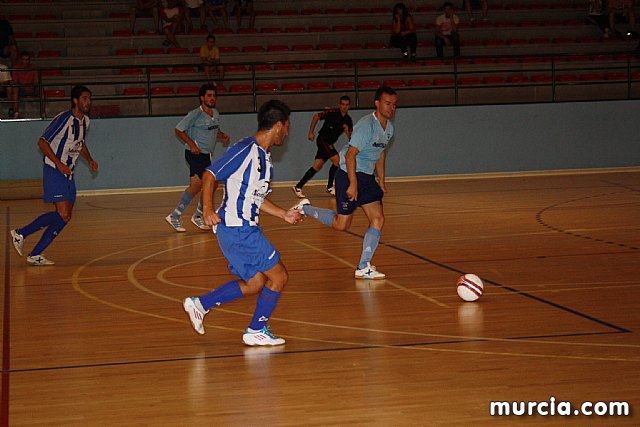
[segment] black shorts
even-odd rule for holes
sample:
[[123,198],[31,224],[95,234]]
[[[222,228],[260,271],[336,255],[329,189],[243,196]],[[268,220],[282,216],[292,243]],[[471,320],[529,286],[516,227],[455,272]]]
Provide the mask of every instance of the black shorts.
[[320,136],[316,140],[317,147],[317,151],[314,159],[321,159],[326,162],[330,158],[338,154],[335,148],[333,143],[328,143],[324,141]]
[[190,150],[185,150],[185,159],[189,165],[190,169],[190,177],[196,175],[202,179],[203,174],[207,167],[211,165],[211,155],[208,153],[192,154]]
[[375,176],[360,172],[357,172],[358,190],[357,201],[350,201],[346,193],[350,183],[347,173],[341,169],[337,170],[335,177],[336,202],[337,208],[337,214],[348,215],[354,212],[357,207],[378,201],[382,201],[384,193],[376,181]]

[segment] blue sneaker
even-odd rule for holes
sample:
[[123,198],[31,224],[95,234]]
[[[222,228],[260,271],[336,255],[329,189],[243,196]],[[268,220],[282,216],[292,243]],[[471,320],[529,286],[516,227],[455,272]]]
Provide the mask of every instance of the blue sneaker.
[[253,346],[270,346],[281,345],[285,343],[285,340],[281,338],[278,338],[271,333],[269,325],[265,327],[258,331],[253,331],[249,329],[245,330],[243,337],[243,341],[246,345]]

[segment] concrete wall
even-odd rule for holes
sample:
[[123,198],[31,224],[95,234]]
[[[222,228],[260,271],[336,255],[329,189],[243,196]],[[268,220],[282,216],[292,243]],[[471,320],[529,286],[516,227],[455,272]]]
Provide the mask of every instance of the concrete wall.
[[[613,101],[607,102],[416,108],[398,109],[395,120],[396,136],[387,158],[387,176],[392,177],[426,175],[636,166],[640,165],[640,119],[640,101]],[[92,177],[83,161],[77,167],[77,185],[80,190],[181,186],[188,183],[188,169],[183,158],[183,148],[172,132],[181,117],[93,119],[87,141],[91,152],[100,166],[99,172]],[[40,121],[0,121],[0,180],[21,180],[41,178],[41,156],[35,143],[48,123]],[[312,112],[293,113],[290,137],[284,146],[274,148],[275,181],[297,181],[313,162],[316,145],[306,140]],[[222,129],[231,135],[234,141],[254,132],[256,127],[255,114],[222,115]],[[351,111],[355,121],[371,110]],[[214,155],[219,156],[225,149],[219,145]],[[326,177],[327,167],[316,178]]]

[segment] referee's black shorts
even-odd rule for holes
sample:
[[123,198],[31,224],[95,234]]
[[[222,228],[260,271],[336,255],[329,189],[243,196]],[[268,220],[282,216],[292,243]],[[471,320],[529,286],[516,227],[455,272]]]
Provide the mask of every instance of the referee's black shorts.
[[190,177],[197,175],[201,179],[206,168],[211,165],[211,153],[206,153],[194,154],[189,150],[185,150],[185,158],[190,168]]
[[326,162],[330,158],[334,156],[339,155],[335,148],[333,143],[330,143],[324,140],[322,137],[318,136],[316,140],[317,147],[317,151],[315,159],[320,159]]

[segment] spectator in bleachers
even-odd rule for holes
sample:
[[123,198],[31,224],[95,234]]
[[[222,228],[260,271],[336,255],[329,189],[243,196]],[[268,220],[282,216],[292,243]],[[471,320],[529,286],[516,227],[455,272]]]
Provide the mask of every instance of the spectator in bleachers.
[[3,17],[5,16],[0,15],[0,57],[5,58],[9,58],[11,62],[11,65],[15,65],[17,62],[18,51],[13,29],[10,23]]
[[172,45],[176,47],[181,47],[176,38],[176,34],[183,29],[183,20],[184,12],[178,5],[177,0],[167,0],[167,6],[161,9],[161,17],[163,24],[163,32],[167,39],[163,43],[164,46]]
[[[13,101],[17,98],[15,88],[11,87],[12,79],[11,74],[8,70],[7,66],[3,64],[0,64],[0,97],[8,100]],[[13,108],[10,107],[8,113],[8,118],[14,118],[15,112],[14,114]]]
[[588,13],[588,17],[589,21],[597,25],[602,32],[605,38],[609,38],[611,35],[611,31],[609,25],[608,11],[606,11],[602,0],[590,0],[589,8]]
[[217,25],[217,20],[216,15],[221,15],[223,22],[223,28],[228,28],[229,27],[227,11],[226,10],[226,4],[225,0],[205,0],[206,4],[207,13],[213,22],[214,26]]
[[413,18],[406,7],[403,3],[397,3],[394,7],[393,11],[392,26],[392,34],[390,40],[390,46],[398,47],[402,52],[404,59],[409,60],[409,59],[414,60],[416,56],[417,40]]
[[618,37],[622,34],[616,30],[615,25],[618,22],[625,22],[629,24],[629,28],[625,35],[629,36],[634,35],[635,29],[635,16],[633,8],[633,0],[608,0],[609,22],[609,27],[612,33]]
[[242,21],[242,15],[246,13],[249,17],[249,23],[248,28],[254,28],[255,24],[255,19],[254,0],[235,0],[235,5],[233,11],[236,17],[237,27],[241,29]]
[[454,12],[454,5],[450,2],[445,2],[442,8],[444,13],[436,18],[435,40],[436,52],[438,57],[444,57],[444,46],[453,46],[454,56],[460,56],[460,40],[458,31],[459,17]]
[[130,9],[130,31],[135,34],[135,25],[137,17],[147,17],[151,16],[153,20],[154,27],[157,33],[161,34],[160,28],[159,9],[159,5],[158,0],[136,0],[136,5]]
[[199,18],[200,29],[207,29],[205,24],[206,14],[205,8],[203,0],[185,0],[185,12],[186,32],[190,33],[193,28],[192,18],[194,16]]
[[483,22],[488,22],[488,0],[464,0],[464,7],[467,12],[470,22],[473,25],[476,21],[473,11],[475,9],[481,9],[482,19]]
[[206,43],[200,49],[200,57],[207,81],[211,81],[212,75],[213,73],[217,73],[221,81],[223,78],[223,68],[220,64],[220,55],[218,47],[216,45],[216,39],[212,34],[206,37]]
[[14,88],[16,102],[14,102],[10,111],[10,116],[13,109],[13,118],[20,118],[20,104],[18,98],[36,96],[39,82],[38,77],[38,73],[31,61],[31,55],[27,50],[20,53],[20,62],[13,67],[17,69],[12,72]]

